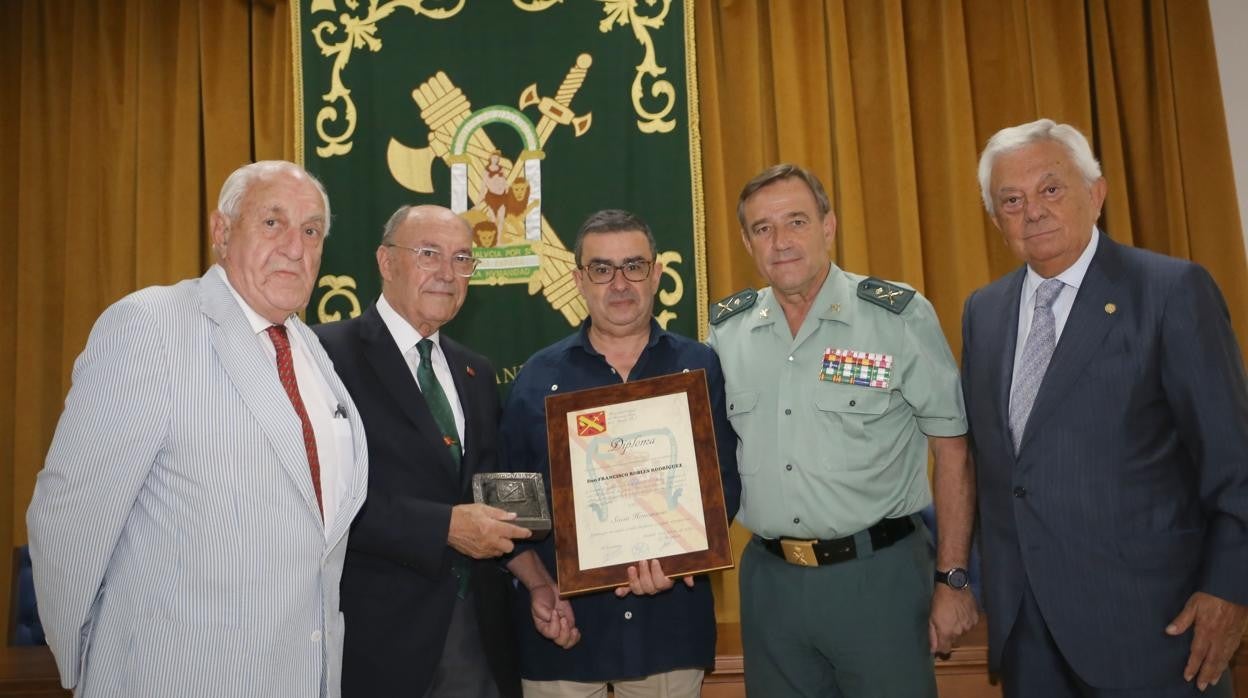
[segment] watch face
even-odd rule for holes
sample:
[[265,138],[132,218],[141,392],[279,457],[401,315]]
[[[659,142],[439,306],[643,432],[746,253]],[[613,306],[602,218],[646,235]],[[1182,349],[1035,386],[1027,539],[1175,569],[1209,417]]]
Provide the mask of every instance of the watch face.
[[966,570],[959,568],[952,568],[947,574],[947,584],[954,589],[965,589],[969,584],[969,576]]

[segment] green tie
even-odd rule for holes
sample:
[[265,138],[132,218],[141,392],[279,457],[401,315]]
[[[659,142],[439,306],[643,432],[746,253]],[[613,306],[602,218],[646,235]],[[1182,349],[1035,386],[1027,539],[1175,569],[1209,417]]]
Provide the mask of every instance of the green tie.
[[456,474],[461,463],[462,449],[452,409],[444,391],[433,370],[431,356],[433,344],[430,339],[426,338],[419,341],[416,346],[420,359],[417,374],[418,383],[427,404],[443,434],[443,439],[450,452],[456,468]]
[[[462,455],[462,450],[453,413],[446,395],[433,370],[431,356],[433,344],[430,339],[426,338],[419,341],[416,346],[420,359],[417,371],[417,379],[427,404],[443,434],[443,438],[449,450],[456,469],[454,473],[457,477]],[[457,556],[452,563],[452,569],[457,581],[457,598],[462,599],[466,598],[470,577],[470,568],[467,561]]]

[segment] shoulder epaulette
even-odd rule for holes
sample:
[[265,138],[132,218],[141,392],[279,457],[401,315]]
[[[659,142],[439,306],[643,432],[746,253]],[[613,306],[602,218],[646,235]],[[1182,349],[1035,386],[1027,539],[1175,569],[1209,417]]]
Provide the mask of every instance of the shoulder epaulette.
[[858,283],[857,294],[859,298],[879,306],[896,314],[901,314],[917,292],[874,277],[869,277]]
[[757,291],[751,288],[747,288],[710,305],[710,324],[715,325],[751,307],[757,299],[758,295]]

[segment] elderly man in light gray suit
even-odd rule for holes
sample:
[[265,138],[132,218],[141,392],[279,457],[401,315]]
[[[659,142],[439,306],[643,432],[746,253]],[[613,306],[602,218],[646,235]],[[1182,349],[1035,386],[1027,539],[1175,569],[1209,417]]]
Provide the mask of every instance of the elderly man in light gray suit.
[[261,162],[242,167],[227,178],[211,221],[212,245],[220,262],[200,278],[137,291],[109,307],[97,322],[74,367],[73,382],[27,517],[40,613],[65,686],[83,698],[339,696],[343,624],[338,597],[347,531],[366,494],[366,440],[354,405],[315,337],[296,315],[309,300],[329,226],[329,202],[321,184],[292,162]]

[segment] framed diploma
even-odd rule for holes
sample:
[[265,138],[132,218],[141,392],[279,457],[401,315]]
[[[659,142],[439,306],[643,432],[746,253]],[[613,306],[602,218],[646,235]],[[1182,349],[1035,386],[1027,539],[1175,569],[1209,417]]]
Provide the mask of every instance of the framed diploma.
[[728,568],[733,566],[711,409],[704,370],[699,370],[546,397],[546,410],[558,583],[562,595],[567,596],[628,584],[627,566],[641,560],[659,559],[666,575],[674,577]]

